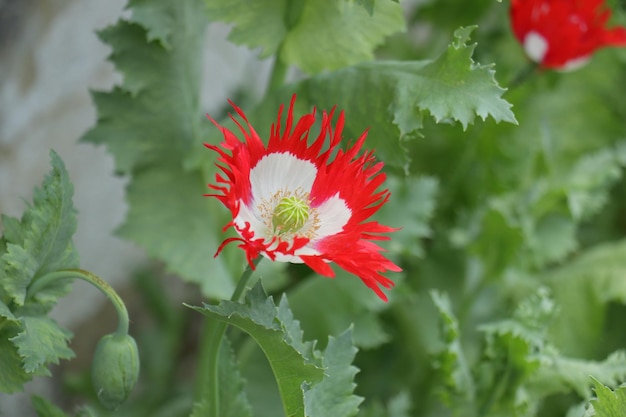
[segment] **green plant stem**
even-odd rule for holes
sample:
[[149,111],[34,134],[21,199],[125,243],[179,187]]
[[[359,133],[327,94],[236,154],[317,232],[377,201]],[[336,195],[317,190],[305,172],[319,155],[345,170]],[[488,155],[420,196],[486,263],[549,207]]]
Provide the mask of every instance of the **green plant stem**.
[[496,380],[496,381],[492,386],[487,396],[479,408],[478,416],[488,416],[489,413],[492,407],[502,396],[508,387],[510,382],[511,370],[508,366],[507,368],[502,376]]
[[105,281],[98,276],[88,271],[80,269],[67,269],[49,273],[40,277],[34,281],[27,291],[27,298],[33,297],[40,291],[50,284],[58,280],[65,279],[79,279],[88,282],[100,290],[111,302],[115,308],[118,316],[118,326],[116,332],[119,335],[127,335],[129,328],[129,316],[125,304],[112,287]]
[[531,61],[528,65],[520,70],[511,81],[507,87],[508,91],[512,90],[516,88],[524,83],[529,80],[532,75],[536,73],[538,68],[539,68],[539,64]]
[[275,59],[269,81],[268,89],[268,93],[274,92],[280,88],[284,83],[286,75],[287,70],[287,66],[280,59],[280,54],[277,54]]
[[[201,342],[200,343],[200,353],[199,366],[200,372],[197,377],[195,397],[196,403],[206,399],[209,409],[209,413],[207,417],[220,417],[219,412],[219,355],[223,337],[227,327],[226,323],[205,317]],[[231,301],[235,302],[239,301],[253,272],[253,268],[249,265],[241,276],[231,297]],[[259,263],[262,257],[259,257],[253,261],[254,267]]]

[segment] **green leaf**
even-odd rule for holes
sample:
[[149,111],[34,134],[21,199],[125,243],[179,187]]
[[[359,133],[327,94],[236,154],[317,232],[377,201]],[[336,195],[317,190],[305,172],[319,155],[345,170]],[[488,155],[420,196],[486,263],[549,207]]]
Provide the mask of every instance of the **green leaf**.
[[581,253],[571,261],[542,275],[541,280],[551,287],[560,311],[551,330],[551,338],[557,347],[569,356],[584,357],[595,353],[598,345],[603,343],[603,325],[605,321],[607,304],[611,301],[626,303],[626,282],[623,278],[626,267],[626,241],[618,241],[595,246]]
[[391,399],[386,406],[383,405],[378,402],[372,402],[366,403],[358,417],[410,417],[411,403],[411,398],[408,393],[402,392]]
[[286,35],[288,30],[284,19],[289,5],[288,0],[260,0],[252,2],[245,0],[234,0],[230,1],[216,0],[205,0],[207,16],[210,20],[221,21],[235,24],[228,38],[236,44],[246,45],[251,48],[261,48],[260,58],[265,58],[275,54],[278,50]]
[[37,373],[49,375],[49,371],[44,367],[50,363],[58,364],[60,359],[69,359],[75,357],[74,353],[68,346],[68,342],[72,335],[70,332],[62,328],[53,320],[44,316],[37,317],[20,317],[19,321],[23,329],[15,336],[10,339],[13,344],[17,347],[18,353],[23,360],[23,364],[24,370],[28,373]]
[[389,1],[376,1],[371,15],[362,7],[347,0],[327,2],[310,0],[305,3],[296,24],[289,31],[279,52],[279,58],[284,62],[297,65],[306,73],[316,73],[326,70],[338,69],[374,58],[373,50],[388,36],[405,28],[402,10],[399,4]]
[[[359,278],[335,267],[336,275],[334,279],[330,279],[312,274],[294,289],[289,295],[291,309],[298,318],[306,332],[307,339],[323,340],[330,335],[339,335],[348,327],[353,326],[352,335],[357,346],[366,349],[371,349],[381,345],[389,340],[389,335],[385,332],[379,313],[388,306],[377,297],[370,289],[365,286]],[[324,304],[318,301],[325,300]]]
[[219,245],[221,222],[216,224],[224,215],[216,204],[203,195],[205,186],[198,172],[186,172],[176,163],[165,163],[159,166],[150,167],[135,174],[127,189],[127,199],[130,207],[125,223],[116,231],[119,235],[138,244],[146,249],[149,255],[166,261],[167,268],[188,281],[199,284],[204,295],[221,299],[229,298],[234,288],[231,272],[224,265],[223,257],[212,258]]
[[3,352],[0,356],[0,369],[3,369],[0,373],[0,392],[7,393],[12,393],[22,391],[24,384],[32,379],[33,374],[28,374],[24,369],[22,365],[22,359],[18,354],[16,347],[9,339],[15,336],[20,329],[15,323],[9,324],[0,322],[0,352]]
[[499,321],[495,323],[491,323],[480,326],[480,330],[485,332],[489,338],[509,335],[520,339],[527,345],[529,352],[542,348],[546,345],[546,341],[548,326],[552,324],[557,314],[557,305],[552,299],[548,289],[544,287],[540,287],[537,291],[521,301],[515,310],[512,318]]
[[475,388],[474,381],[461,344],[461,338],[458,321],[452,310],[452,306],[449,297],[445,294],[433,290],[429,293],[439,313],[441,321],[441,330],[444,347],[436,356],[435,366],[443,379],[443,385],[441,393],[444,403],[450,405],[460,400],[461,403],[472,403],[475,399]]
[[169,161],[181,160],[199,134],[200,124],[202,120],[199,99],[201,79],[201,51],[206,23],[201,0],[194,0],[181,2],[173,0],[131,2],[130,6],[137,6],[138,10],[133,22],[122,20],[100,32],[101,39],[113,48],[110,59],[124,76],[122,85],[107,93],[93,93],[93,99],[98,109],[98,124],[82,137],[82,141],[106,145],[109,151],[114,155],[118,172],[127,173],[137,168]]
[[[117,231],[119,235],[145,248],[150,255],[165,262],[168,269],[188,281],[200,284],[204,295],[209,297],[226,298],[232,293],[231,273],[225,268],[223,257],[212,262],[211,257],[219,246],[218,238],[224,216],[216,212],[207,198],[202,196],[206,191],[206,183],[200,170],[185,170],[182,163],[192,147],[198,144],[209,121],[202,120],[199,98],[202,66],[201,53],[206,23],[201,0],[184,1],[166,0],[153,1],[137,0],[128,4],[133,10],[132,21],[120,21],[99,34],[113,49],[110,59],[124,76],[124,84],[107,93],[94,93],[93,97],[98,109],[98,124],[81,139],[96,144],[105,144],[116,159],[116,167],[119,172],[133,175],[127,189],[127,198],[130,207],[126,220]],[[197,153],[207,151],[198,145]]]
[[[7,251],[0,257],[0,284],[7,295],[12,298],[17,305],[23,305],[26,299],[26,290],[33,280],[49,272],[78,266],[78,257],[72,242],[72,237],[76,229],[76,212],[72,202],[73,188],[63,162],[52,150],[50,154],[52,171],[44,178],[41,189],[34,189],[33,204],[28,206],[19,223],[6,217],[7,233],[4,237]],[[39,295],[45,296],[48,290],[44,289]],[[65,293],[67,289],[66,285],[60,293]]]
[[[377,156],[388,164],[408,170],[408,159],[405,140],[417,138],[422,127],[424,114],[429,113],[439,122],[458,121],[465,127],[474,122],[476,114],[483,119],[490,115],[497,122],[504,121],[517,124],[508,102],[501,98],[503,91],[494,79],[494,70],[489,66],[478,65],[471,58],[475,46],[464,44],[469,29],[458,31],[456,39],[440,57],[433,61],[379,61],[360,64],[332,72],[321,74],[285,87],[269,101],[264,101],[251,119],[259,132],[269,132],[270,123],[274,120],[279,103],[286,103],[295,90],[298,96],[298,109],[307,109],[314,105],[327,110],[335,106],[345,111],[346,119],[344,138],[357,139],[365,130],[369,129],[366,147],[377,149]],[[259,128],[256,121],[262,121]]]
[[476,27],[459,28],[454,34],[455,38],[444,54],[423,69],[421,75],[433,82],[420,85],[418,106],[428,109],[437,122],[450,118],[460,122],[464,129],[473,122],[476,114],[484,120],[490,115],[497,121],[517,122],[510,109],[511,105],[500,97],[506,91],[499,87],[494,77],[493,65],[480,65],[475,63],[472,58],[476,44],[468,45],[470,34]]
[[374,58],[373,51],[388,35],[404,29],[404,20],[401,7],[390,1],[369,2],[365,6],[371,6],[371,14],[364,7],[349,0],[326,2],[311,0],[296,3],[283,0],[262,0],[251,3],[245,0],[238,0],[225,2],[220,0],[205,0],[209,18],[235,24],[229,38],[234,43],[247,45],[252,48],[261,47],[261,59],[276,54],[283,63],[298,65],[304,72],[315,73],[327,69],[336,69]]
[[351,331],[348,330],[336,338],[331,336],[324,352],[322,361],[325,375],[323,380],[305,392],[305,417],[323,417],[332,415],[334,417],[350,417],[356,415],[359,405],[363,399],[353,394],[355,385],[353,381],[358,369],[352,365],[357,349],[353,346]]
[[31,397],[31,399],[34,407],[38,417],[67,417],[67,415],[59,408],[45,399],[39,396],[35,395]]
[[[252,410],[244,392],[245,384],[240,372],[235,354],[227,338],[224,338],[220,350],[220,356],[218,360],[219,366],[219,393],[220,417],[252,417]],[[190,417],[202,417],[209,414],[208,404],[204,401],[194,405],[193,411]]]
[[248,292],[244,303],[237,303],[229,301],[222,301],[218,306],[205,304],[204,307],[190,307],[207,316],[235,326],[249,334],[263,350],[273,370],[281,395],[286,415],[297,417],[304,417],[304,398],[302,387],[309,386],[322,380],[324,373],[321,362],[313,348],[313,342],[302,342],[302,333],[297,322],[293,318],[287,304],[286,298],[282,297],[279,307],[275,305],[273,299],[265,294],[260,284],[260,282]]
[[479,326],[479,330],[485,332],[486,339],[485,356],[479,385],[488,391],[481,394],[480,406],[476,415],[481,416],[485,415],[485,408],[494,407],[494,415],[524,415],[537,406],[541,396],[529,397],[527,387],[528,382],[536,372],[541,364],[537,354],[547,347],[547,328],[556,313],[556,307],[546,288],[540,287],[537,291],[522,301],[515,310],[512,318]]
[[424,257],[422,239],[431,237],[432,231],[429,224],[434,213],[439,185],[437,180],[430,177],[408,178],[400,179],[394,176],[388,178],[385,185],[391,193],[392,203],[384,205],[375,216],[376,220],[382,224],[401,228],[390,235],[392,240],[385,246],[390,252],[413,256]]
[[626,413],[626,386],[622,386],[614,391],[604,385],[594,378],[592,378],[595,386],[595,390],[597,398],[591,401],[591,404],[595,413],[590,414],[599,417],[623,417]]
[[591,383],[589,376],[611,386],[615,386],[626,377],[626,353],[622,351],[615,352],[603,361],[594,361],[575,358],[569,358],[561,356],[553,349],[549,349],[539,355],[540,366],[529,383],[532,389],[544,396],[559,393],[568,393],[573,390],[582,398],[589,398],[591,394]]

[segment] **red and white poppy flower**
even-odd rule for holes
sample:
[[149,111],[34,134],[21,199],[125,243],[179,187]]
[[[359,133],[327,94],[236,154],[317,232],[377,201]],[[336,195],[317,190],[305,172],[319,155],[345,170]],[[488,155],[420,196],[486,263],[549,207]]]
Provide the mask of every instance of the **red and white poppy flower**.
[[[391,288],[394,282],[380,274],[386,271],[402,271],[399,267],[381,254],[382,249],[371,240],[389,240],[380,234],[397,230],[374,221],[367,221],[389,198],[389,190],[376,191],[385,179],[381,162],[376,163],[371,151],[357,156],[366,139],[367,131],[345,151],[339,148],[344,121],[344,112],[340,112],[335,128],[331,123],[335,108],[328,113],[322,112],[321,129],[317,138],[309,145],[308,138],[316,118],[315,110],[299,119],[294,128],[293,119],[294,96],[289,107],[284,130],[281,135],[282,104],[266,147],[250,124],[242,110],[231,102],[234,109],[246,125],[247,129],[231,114],[231,119],[236,123],[245,139],[242,143],[233,132],[207,117],[223,132],[224,140],[219,146],[204,144],[209,148],[219,153],[218,166],[222,172],[216,175],[216,184],[208,185],[218,193],[207,195],[217,197],[231,212],[233,220],[224,227],[234,227],[239,236],[226,239],[219,247],[216,257],[228,242],[238,241],[241,248],[245,250],[249,264],[260,255],[281,262],[304,263],[321,275],[333,277],[334,273],[329,265],[330,261],[356,275],[382,299],[388,300],[380,287]],[[323,149],[328,136],[331,142]]]
[[538,63],[544,68],[562,70],[570,70],[575,69],[585,64],[596,50],[604,47],[615,46],[626,46],[626,28],[618,27],[608,29],[607,24],[612,12],[606,6],[603,0],[511,0],[510,16],[513,31],[529,58]]

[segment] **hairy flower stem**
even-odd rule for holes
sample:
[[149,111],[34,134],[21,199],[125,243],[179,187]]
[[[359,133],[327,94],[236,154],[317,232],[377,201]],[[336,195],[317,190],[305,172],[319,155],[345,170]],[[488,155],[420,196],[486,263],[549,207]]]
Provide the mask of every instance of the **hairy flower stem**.
[[115,308],[118,316],[118,326],[115,333],[119,335],[124,336],[128,334],[129,326],[129,316],[125,304],[112,287],[105,281],[98,276],[88,271],[80,269],[66,269],[49,273],[38,278],[29,287],[27,291],[27,298],[31,298],[47,286],[56,281],[64,279],[79,279],[91,284],[100,290],[111,302]]
[[[195,401],[198,403],[204,400],[207,405],[208,403],[209,411],[206,417],[220,417],[219,390],[219,357],[221,344],[227,327],[227,323],[208,318],[204,318],[204,325],[200,347],[199,372],[197,376],[196,384]],[[235,302],[239,301],[254,270],[249,265],[243,273],[231,297],[231,301]],[[258,257],[253,262],[254,266],[258,265],[262,257]]]

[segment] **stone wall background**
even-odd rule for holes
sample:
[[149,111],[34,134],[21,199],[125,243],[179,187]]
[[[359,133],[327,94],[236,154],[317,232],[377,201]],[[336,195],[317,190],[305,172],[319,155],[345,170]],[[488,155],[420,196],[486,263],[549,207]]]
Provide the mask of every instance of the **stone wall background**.
[[[96,121],[96,112],[89,95],[89,89],[108,89],[122,78],[106,60],[110,49],[98,40],[94,32],[116,21],[123,13],[126,0],[0,0],[0,213],[20,217],[25,206],[24,200],[31,201],[33,187],[38,186],[49,169],[49,150],[54,149],[65,162],[75,187],[74,203],[78,210],[78,229],[75,240],[81,259],[81,266],[100,275],[118,289],[123,288],[133,271],[147,260],[141,249],[112,235],[112,231],[123,221],[126,210],[124,195],[125,179],[113,175],[113,159],[103,147],[77,143],[78,139]],[[209,112],[219,110],[236,88],[245,88],[247,92],[260,95],[268,75],[270,63],[257,61],[254,52],[233,45],[226,40],[229,28],[221,24],[211,24],[207,31],[204,59],[204,84],[202,95],[204,109]],[[97,291],[85,284],[75,282],[73,292],[54,309],[53,315],[61,324],[75,331],[86,321],[96,326],[100,317],[93,317],[105,300]],[[0,394],[0,416],[25,417],[36,416],[30,405],[30,395],[34,393],[53,399],[53,379],[39,378],[27,385],[26,393],[8,395]]]

